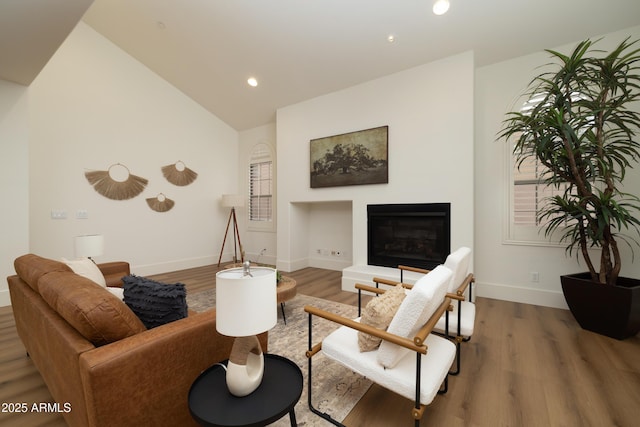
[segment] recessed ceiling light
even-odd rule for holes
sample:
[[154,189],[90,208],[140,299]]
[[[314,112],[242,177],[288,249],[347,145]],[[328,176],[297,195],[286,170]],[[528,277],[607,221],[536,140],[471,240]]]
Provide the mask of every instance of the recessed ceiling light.
[[252,77],[251,77],[249,78],[248,78],[247,82],[250,86],[255,87],[258,85],[258,82],[256,78]]
[[165,23],[162,21],[157,21],[157,23],[156,23],[158,28],[162,30],[164,30],[166,27]]
[[390,34],[387,36],[387,40],[389,43],[393,43],[395,40],[395,36],[394,34]]
[[437,15],[442,15],[446,13],[449,9],[450,5],[449,0],[438,0],[434,3],[433,8],[433,13]]

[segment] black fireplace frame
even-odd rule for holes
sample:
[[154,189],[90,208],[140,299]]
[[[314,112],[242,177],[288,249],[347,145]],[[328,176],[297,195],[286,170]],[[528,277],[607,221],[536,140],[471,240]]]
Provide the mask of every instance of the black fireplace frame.
[[[434,269],[438,264],[443,264],[451,249],[451,203],[419,203],[417,204],[391,204],[367,205],[367,242],[368,264],[371,265],[397,268],[398,265],[405,265],[427,269]],[[430,217],[443,219],[442,233],[434,244],[439,256],[421,258],[376,253],[373,247],[374,243],[373,234],[375,230],[377,218],[398,219],[409,217]]]

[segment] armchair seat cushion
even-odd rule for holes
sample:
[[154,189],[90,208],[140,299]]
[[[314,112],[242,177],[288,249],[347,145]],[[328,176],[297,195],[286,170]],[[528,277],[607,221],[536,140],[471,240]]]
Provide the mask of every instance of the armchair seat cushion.
[[[377,351],[367,352],[361,352],[358,343],[358,331],[348,327],[340,327],[322,341],[322,352],[328,357],[350,368],[374,382],[399,394],[409,399],[415,399],[416,385],[416,353],[408,351],[393,368],[384,368],[377,360]],[[444,380],[455,357],[456,351],[455,345],[447,339],[430,334],[426,340],[428,351],[426,355],[422,355],[420,402],[425,405],[431,403]]]
[[[467,301],[462,301],[460,313],[461,313],[460,332],[462,337],[469,337],[473,335],[474,329],[476,308],[474,303]],[[458,334],[458,301],[452,301],[453,311],[449,312],[449,335],[454,336]],[[442,316],[434,328],[435,331],[445,334],[445,316]]]

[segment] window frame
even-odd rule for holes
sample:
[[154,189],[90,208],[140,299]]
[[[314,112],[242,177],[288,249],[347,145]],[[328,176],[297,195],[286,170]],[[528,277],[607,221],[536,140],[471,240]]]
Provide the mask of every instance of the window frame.
[[[516,224],[515,217],[515,180],[516,160],[513,151],[513,144],[507,143],[504,148],[505,158],[505,181],[507,188],[505,202],[505,217],[508,221],[503,221],[503,243],[508,244],[524,246],[559,247],[567,246],[560,242],[557,234],[550,236],[546,236],[544,232],[544,226],[538,225],[528,225]],[[537,185],[544,186],[543,182]]]
[[[260,142],[253,146],[249,155],[246,168],[247,186],[246,184],[247,198],[247,210],[246,215],[247,229],[250,231],[275,232],[276,226],[276,174],[275,159],[272,148],[268,143]],[[253,186],[252,171],[253,165],[265,163],[271,163],[270,169],[271,181],[270,185],[271,211],[270,219],[266,220],[251,220],[252,198],[252,184]]]

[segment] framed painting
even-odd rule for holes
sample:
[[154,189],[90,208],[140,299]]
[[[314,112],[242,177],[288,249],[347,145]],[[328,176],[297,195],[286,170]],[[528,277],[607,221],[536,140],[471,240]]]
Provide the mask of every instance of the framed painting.
[[388,126],[374,128],[310,140],[310,188],[316,188],[388,183]]

